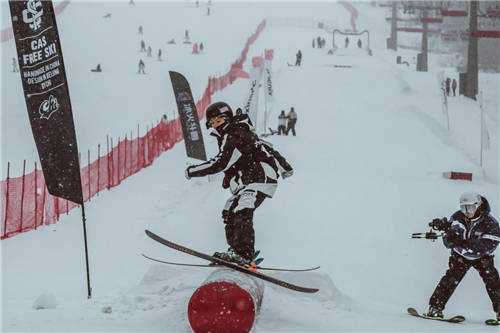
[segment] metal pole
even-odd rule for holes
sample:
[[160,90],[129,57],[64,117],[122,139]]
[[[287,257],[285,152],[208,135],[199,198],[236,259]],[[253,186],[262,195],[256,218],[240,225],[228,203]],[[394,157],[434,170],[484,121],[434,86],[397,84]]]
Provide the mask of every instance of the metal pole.
[[469,30],[468,51],[467,68],[467,72],[465,92],[465,96],[470,98],[475,99],[478,92],[478,38],[473,35],[473,31],[477,31],[477,26],[478,18],[477,20],[478,1],[470,1],[470,9],[469,13],[470,19]]
[[23,222],[23,210],[24,202],[25,184],[25,174],[26,164],[26,160],[24,160],[23,165],[22,187],[21,197],[20,214],[20,225],[19,232],[22,232]]
[[128,177],[127,172],[127,149],[128,135],[126,132],[124,142],[124,150],[125,148],[124,157],[124,162],[123,166],[124,170],[124,179]]
[[428,70],[428,23],[427,21],[428,13],[427,9],[423,9],[422,14],[423,21],[422,40],[421,52],[422,56],[421,71],[427,72]]
[[450,128],[449,114],[448,105],[447,97],[445,94],[445,101],[446,101],[445,103],[447,120],[447,129],[449,132]]
[[100,188],[100,144],[98,144],[98,151],[97,168],[97,189],[96,193],[98,197],[99,196]]
[[392,5],[392,11],[391,30],[390,44],[389,48],[394,50],[397,51],[397,2],[393,0]]
[[10,162],[8,162],[7,169],[6,189],[5,209],[4,229],[4,233],[2,236],[2,237],[7,235],[7,225],[8,215],[9,201],[9,197],[10,171]]
[[118,150],[118,155],[117,153],[118,159],[117,157],[118,163],[117,167],[118,171],[118,183],[119,185],[121,181],[121,177],[120,162],[120,135],[118,138],[118,142],[117,146]]
[[34,227],[36,231],[37,228],[37,212],[38,208],[37,191],[37,163],[35,160],[34,178],[34,196],[35,214],[35,222]]
[[88,199],[90,202],[91,198],[91,173],[90,156],[90,149],[88,149],[88,183]]
[[484,115],[483,108],[483,103],[482,105],[483,100],[482,91],[479,96],[480,108],[480,124],[481,128],[480,133],[481,137],[480,144],[480,165],[482,168],[483,164],[483,149],[484,143],[483,124],[484,118],[483,120]]
[[110,145],[111,149],[110,153],[108,156],[108,160],[110,154],[111,160],[111,174],[110,172],[111,178],[110,182],[108,185],[108,190],[112,187],[110,186],[114,186],[114,168],[115,170],[114,161],[113,142],[112,136],[110,139]]
[[91,297],[91,290],[89,269],[88,250],[87,241],[86,224],[86,220],[84,207],[84,203],[82,201],[82,222],[83,226],[84,242],[85,251],[86,269],[87,279],[88,299],[92,298]]
[[107,167],[107,179],[108,177],[107,187],[108,191],[110,188],[110,178],[111,174],[110,163],[110,159],[111,155],[110,152],[109,139],[109,135],[106,136],[107,140],[107,153],[106,157]]
[[[268,100],[267,87],[267,81],[263,86],[265,98],[264,101],[265,106],[264,109],[264,134],[266,134],[267,130],[267,104]],[[264,79],[265,82],[265,79],[264,77]],[[265,78],[265,74],[264,75]]]

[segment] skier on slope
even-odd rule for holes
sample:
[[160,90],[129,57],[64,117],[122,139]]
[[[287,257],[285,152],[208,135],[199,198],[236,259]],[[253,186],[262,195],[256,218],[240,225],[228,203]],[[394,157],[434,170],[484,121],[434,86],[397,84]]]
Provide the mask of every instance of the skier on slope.
[[449,268],[437,286],[429,301],[430,306],[426,316],[433,318],[443,318],[442,311],[454,291],[469,269],[473,267],[478,271],[485,285],[496,315],[496,320],[500,323],[500,280],[498,271],[494,266],[493,254],[500,241],[500,227],[496,219],[491,216],[489,203],[485,198],[476,192],[470,191],[462,194],[460,198],[460,210],[454,213],[449,220],[444,219],[434,219],[431,224],[438,227],[443,225],[446,232],[443,238],[444,245],[452,250],[449,260]]
[[227,252],[216,252],[214,256],[231,261],[251,269],[255,269],[254,254],[254,241],[253,214],[266,198],[271,198],[277,189],[278,170],[282,171],[281,176],[285,178],[293,175],[293,169],[279,153],[273,149],[270,144],[259,139],[252,129],[247,117],[237,116],[233,117],[232,111],[228,104],[220,101],[209,106],[206,111],[206,125],[208,129],[212,128],[211,135],[217,137],[219,148],[219,153],[208,161],[198,165],[189,166],[186,170],[186,178],[199,177],[224,171],[223,188],[230,188],[233,195],[229,198],[222,212],[222,216],[225,227],[227,242],[230,246]]

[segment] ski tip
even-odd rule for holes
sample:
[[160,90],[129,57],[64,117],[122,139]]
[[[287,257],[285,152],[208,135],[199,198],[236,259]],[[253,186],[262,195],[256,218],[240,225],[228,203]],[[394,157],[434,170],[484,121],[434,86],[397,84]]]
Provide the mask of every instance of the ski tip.
[[491,326],[500,326],[500,321],[499,321],[495,319],[487,319],[485,322],[486,325]]
[[414,308],[412,307],[408,307],[407,310],[408,313],[412,315],[417,315],[417,316],[419,315],[418,311]]

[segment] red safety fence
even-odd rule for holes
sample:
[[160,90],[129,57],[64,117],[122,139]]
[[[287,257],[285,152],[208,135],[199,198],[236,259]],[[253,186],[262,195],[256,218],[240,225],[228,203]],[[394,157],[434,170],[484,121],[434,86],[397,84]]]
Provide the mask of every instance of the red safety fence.
[[[152,164],[156,158],[179,142],[183,140],[183,134],[180,119],[176,119],[167,123],[160,122],[155,126],[151,126],[143,137],[139,136],[139,126],[134,139],[131,131],[114,144],[112,138],[107,141],[105,153],[101,149],[101,144],[97,148],[97,158],[91,163],[91,153],[87,150],[87,156],[80,156],[80,163],[86,160],[86,166],[81,168],[81,173],[84,202],[90,201],[92,197],[104,190],[108,190],[119,185],[123,180],[127,178]],[[10,179],[10,162],[7,167],[7,179],[0,181],[0,239],[8,238],[19,233],[36,229],[42,225],[49,225],[57,222],[62,214],[66,214],[78,205],[69,201],[51,195],[47,192],[43,172],[37,168],[36,162],[34,172],[26,174],[26,160],[23,164],[23,176]],[[234,82],[241,75],[243,63],[245,62],[250,45],[256,40],[267,23],[263,20],[253,35],[248,39],[240,56],[232,65],[228,73],[216,78],[209,78],[207,86],[201,98],[196,104],[198,115],[201,120],[204,116],[205,109],[211,104],[211,98],[214,93],[223,89]]]

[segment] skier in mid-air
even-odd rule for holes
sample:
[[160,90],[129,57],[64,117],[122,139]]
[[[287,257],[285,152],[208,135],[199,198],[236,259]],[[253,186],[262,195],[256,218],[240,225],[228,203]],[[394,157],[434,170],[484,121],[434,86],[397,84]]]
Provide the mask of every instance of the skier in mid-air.
[[197,165],[190,166],[185,170],[186,178],[200,177],[224,171],[223,188],[230,188],[233,195],[229,198],[222,212],[222,216],[225,227],[227,242],[230,246],[227,252],[216,252],[213,256],[233,262],[251,269],[255,269],[254,254],[254,241],[253,216],[255,209],[259,207],[265,199],[273,196],[277,188],[279,173],[285,178],[293,174],[293,169],[281,155],[268,143],[260,139],[254,132],[248,117],[234,116],[229,105],[223,102],[218,102],[209,106],[206,111],[206,125],[208,129],[213,129],[211,135],[217,137],[219,148],[219,153],[208,161]]
[[496,315],[496,324],[500,324],[500,281],[499,274],[494,265],[494,252],[500,241],[500,227],[497,221],[490,213],[490,206],[486,198],[476,192],[470,191],[462,194],[460,198],[460,210],[454,213],[448,222],[446,218],[440,219],[435,219],[431,222],[436,229],[446,231],[443,237],[444,245],[452,251],[449,260],[449,268],[437,286],[429,301],[430,307],[425,317],[438,318],[443,318],[443,309],[456,288],[467,272],[472,266],[478,271],[485,285]]

